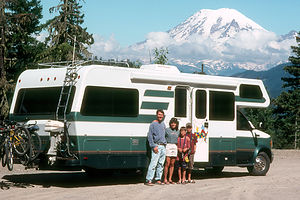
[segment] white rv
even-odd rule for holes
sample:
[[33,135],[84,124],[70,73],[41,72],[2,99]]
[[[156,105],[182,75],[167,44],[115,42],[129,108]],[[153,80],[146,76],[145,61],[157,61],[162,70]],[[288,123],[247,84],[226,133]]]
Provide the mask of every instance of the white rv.
[[[166,126],[172,117],[176,117],[182,127],[188,122],[192,122],[194,131],[198,137],[197,150],[195,156],[195,166],[220,171],[226,166],[234,166],[247,167],[250,173],[256,175],[266,175],[272,160],[271,146],[272,141],[269,135],[254,128],[238,109],[243,108],[258,107],[263,108],[269,106],[270,100],[266,90],[261,80],[182,73],[174,66],[156,65],[144,65],[138,69],[112,66],[97,65],[77,66],[74,84],[70,92],[68,104],[66,111],[66,128],[68,134],[60,133],[53,134],[45,131],[45,124],[50,120],[56,120],[57,108],[66,76],[67,68],[54,68],[26,70],[18,78],[10,112],[10,118],[18,121],[35,120],[40,127],[39,134],[43,142],[43,148],[37,164],[39,169],[71,169],[142,169],[147,167],[147,134],[150,123],[156,118],[155,114],[157,109],[165,110],[165,119]],[[49,157],[56,157],[49,163]],[[65,153],[66,149],[70,152]]]

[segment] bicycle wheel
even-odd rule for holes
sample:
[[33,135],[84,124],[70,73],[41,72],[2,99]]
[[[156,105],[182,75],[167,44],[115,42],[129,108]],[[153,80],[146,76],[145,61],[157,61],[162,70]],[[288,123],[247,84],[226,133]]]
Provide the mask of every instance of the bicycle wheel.
[[6,162],[8,170],[11,171],[13,170],[13,148],[11,142],[7,142],[5,145],[5,146]]
[[31,136],[30,141],[30,160],[32,161],[36,159],[39,155],[41,151],[41,140],[38,134],[39,133],[37,133],[33,131],[33,132],[30,133]]
[[22,156],[27,153],[30,147],[30,137],[29,133],[27,129],[22,127],[18,127],[15,131],[13,137],[13,148],[15,152],[18,156]]

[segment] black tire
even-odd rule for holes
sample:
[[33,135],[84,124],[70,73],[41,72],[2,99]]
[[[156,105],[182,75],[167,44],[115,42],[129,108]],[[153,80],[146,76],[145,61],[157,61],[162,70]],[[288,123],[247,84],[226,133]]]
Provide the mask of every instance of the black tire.
[[38,134],[39,133],[33,132],[31,132],[30,135],[31,135],[30,142],[30,161],[32,161],[36,159],[39,155],[41,151],[42,146],[41,139]]
[[267,173],[269,169],[270,165],[270,159],[268,155],[264,152],[259,152],[254,161],[254,166],[251,166],[247,167],[249,174],[255,176],[265,176]]
[[13,151],[12,144],[9,142],[5,144],[5,148],[6,160],[6,164],[9,171],[12,171],[13,169]]
[[224,166],[215,166],[211,168],[205,168],[205,171],[210,174],[220,174],[224,168]]
[[27,153],[30,147],[30,137],[29,132],[26,128],[20,127],[16,129],[13,138],[13,147],[14,151],[18,156],[22,156]]

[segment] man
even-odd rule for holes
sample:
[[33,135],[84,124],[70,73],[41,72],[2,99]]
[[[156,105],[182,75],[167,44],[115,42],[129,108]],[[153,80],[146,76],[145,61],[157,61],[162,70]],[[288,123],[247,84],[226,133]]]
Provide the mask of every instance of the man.
[[153,185],[152,181],[155,174],[155,180],[157,184],[162,184],[161,179],[163,171],[163,167],[165,160],[166,148],[165,150],[166,143],[165,134],[165,130],[166,128],[164,122],[163,123],[164,114],[163,110],[158,110],[157,109],[156,114],[157,119],[153,121],[150,125],[148,135],[148,139],[149,145],[152,151],[151,152],[151,161],[149,165],[145,184],[151,186]]
[[191,123],[187,123],[186,125],[187,131],[186,135],[190,138],[190,147],[189,160],[187,173],[188,177],[188,183],[195,183],[195,181],[191,179],[191,173],[193,169],[194,161],[194,156],[196,149],[197,138],[195,134],[196,133],[192,133],[192,125]]

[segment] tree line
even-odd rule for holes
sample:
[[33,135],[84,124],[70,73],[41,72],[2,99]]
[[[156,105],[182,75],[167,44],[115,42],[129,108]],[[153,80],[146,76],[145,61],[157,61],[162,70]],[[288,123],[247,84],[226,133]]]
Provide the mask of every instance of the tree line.
[[[55,13],[57,15],[43,24],[40,23],[42,16],[42,6],[40,0],[1,0],[0,3],[0,119],[8,118],[9,104],[12,95],[16,80],[20,73],[26,69],[38,67],[38,63],[47,62],[69,61],[73,59],[73,50],[75,46],[75,60],[84,59],[88,59],[92,56],[88,50],[88,46],[94,43],[93,35],[87,32],[87,28],[82,27],[84,20],[84,15],[81,11],[82,6],[80,3],[84,0],[60,0],[58,5],[49,9],[49,13]],[[288,60],[292,63],[284,68],[291,76],[282,78],[285,83],[282,87],[287,87],[290,89],[271,101],[271,106],[265,109],[246,109],[245,112],[254,125],[258,126],[260,122],[263,122],[262,129],[271,135],[273,139],[275,148],[299,148],[300,144],[299,120],[300,108],[299,78],[300,70],[300,31],[296,37],[297,46],[291,46],[292,54]],[[155,64],[166,64],[168,60],[167,55],[169,52],[167,48],[155,48],[153,52]],[[48,34],[44,41],[37,40],[37,36],[42,30],[46,30]],[[129,62],[130,67],[139,67],[141,62]]]

